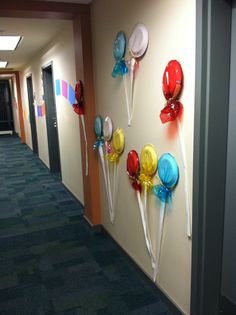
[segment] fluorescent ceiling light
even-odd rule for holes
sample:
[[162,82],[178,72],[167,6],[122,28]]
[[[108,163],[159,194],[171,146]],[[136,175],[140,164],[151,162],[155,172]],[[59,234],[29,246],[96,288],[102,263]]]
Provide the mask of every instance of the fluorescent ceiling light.
[[6,68],[8,63],[7,61],[0,61],[0,68]]
[[0,38],[0,50],[15,50],[19,43],[21,39],[21,36],[9,36],[1,35]]

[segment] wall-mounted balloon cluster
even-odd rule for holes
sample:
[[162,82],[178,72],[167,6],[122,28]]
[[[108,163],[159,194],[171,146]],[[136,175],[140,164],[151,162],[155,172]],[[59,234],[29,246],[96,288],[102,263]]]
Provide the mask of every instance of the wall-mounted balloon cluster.
[[180,95],[183,87],[183,73],[182,68],[179,62],[175,60],[171,60],[168,64],[165,69],[162,82],[163,82],[163,93],[167,101],[165,108],[161,110],[160,117],[162,123],[173,121],[177,122],[182,162],[184,173],[185,200],[186,211],[187,233],[188,237],[191,237],[191,225],[190,212],[189,189],[189,184],[187,168],[187,161],[186,156],[184,139],[181,125],[179,117],[183,108],[183,106],[179,100]]
[[[139,155],[135,150],[131,150],[128,154],[127,159],[127,173],[137,198],[146,246],[151,259],[153,271],[153,279],[156,280],[159,268],[166,203],[172,199],[172,192],[178,182],[179,176],[179,168],[175,159],[170,153],[163,154],[158,161],[157,153],[153,145],[147,144],[142,149],[139,162]],[[146,51],[148,46],[148,32],[144,24],[138,23],[135,27],[129,39],[128,45],[129,51],[129,57],[125,58],[126,46],[126,37],[123,31],[118,32],[115,39],[113,49],[113,53],[116,63],[112,72],[112,77],[122,76],[124,86],[126,106],[128,118],[128,126],[130,126],[133,117],[134,109],[133,95],[136,72],[139,66],[139,62]],[[94,123],[94,128],[97,139],[93,149],[98,149],[102,167],[111,221],[113,224],[115,216],[115,200],[117,185],[117,163],[124,148],[124,136],[121,129],[116,130],[112,135],[113,128],[112,122],[109,117],[105,117],[104,123],[101,116],[97,116]],[[180,120],[180,116],[183,110],[183,106],[179,100],[180,95],[183,87],[183,72],[180,63],[175,60],[171,60],[167,65],[164,72],[162,82],[162,88],[166,103],[160,114],[162,124],[172,121],[177,123],[184,176],[185,199],[187,230],[188,237],[191,237],[191,227],[188,178],[185,145]],[[148,206],[148,193],[151,192],[160,200],[159,221],[159,226],[156,237],[156,249],[153,248],[150,232],[147,212]],[[127,73],[130,77],[130,94],[129,96],[126,78]],[[113,163],[113,168],[110,167],[109,163]],[[111,169],[114,171],[111,175]],[[157,172],[158,176],[154,176]]]
[[118,175],[118,170],[119,160],[124,148],[125,143],[124,134],[122,129],[118,128],[113,131],[113,127],[112,120],[107,116],[103,122],[102,116],[96,116],[94,123],[94,131],[97,139],[94,145],[93,149],[98,150],[103,173],[104,180],[110,218],[111,223],[113,224],[115,219],[115,209],[117,193]]
[[[158,274],[163,230],[164,223],[165,204],[171,200],[172,192],[178,181],[179,175],[179,170],[175,159],[170,153],[163,154],[158,162],[158,159],[156,151],[153,145],[148,144],[144,146],[141,152],[140,163],[138,154],[135,150],[131,150],[128,154],[127,159],[127,173],[130,179],[133,189],[135,190],[140,212],[146,244],[147,249],[151,258],[153,273],[153,278],[155,282]],[[159,198],[161,202],[159,217],[159,226],[157,238],[157,247],[155,252],[154,252],[150,235],[147,211],[147,192],[152,192],[155,196]],[[158,180],[159,184],[155,185],[153,179],[157,170],[158,172]]]
[[[116,63],[113,69],[112,74],[114,78],[118,75],[122,76],[124,86],[125,94],[125,98],[128,120],[128,126],[131,126],[131,122],[133,117],[134,111],[134,103],[133,99],[134,89],[134,84],[136,72],[139,66],[139,62],[145,53],[147,49],[148,45],[148,32],[146,28],[142,23],[138,23],[134,28],[128,42],[129,54],[128,59],[125,59],[126,47],[126,37],[124,31],[119,31],[116,36],[114,43],[113,50],[113,55],[115,59]],[[126,74],[130,74],[130,96],[129,96],[126,79]]]

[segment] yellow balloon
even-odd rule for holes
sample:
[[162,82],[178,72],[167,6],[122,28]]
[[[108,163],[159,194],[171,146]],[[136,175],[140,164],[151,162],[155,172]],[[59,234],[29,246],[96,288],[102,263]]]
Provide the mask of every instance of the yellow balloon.
[[124,133],[122,129],[118,128],[114,131],[112,139],[112,146],[115,152],[119,154],[119,155],[123,152],[124,148],[125,141],[124,138]]
[[148,144],[144,146],[141,152],[140,161],[141,159],[141,173],[148,176],[153,176],[155,173],[157,169],[158,158],[157,155],[156,151],[153,145],[149,144]]

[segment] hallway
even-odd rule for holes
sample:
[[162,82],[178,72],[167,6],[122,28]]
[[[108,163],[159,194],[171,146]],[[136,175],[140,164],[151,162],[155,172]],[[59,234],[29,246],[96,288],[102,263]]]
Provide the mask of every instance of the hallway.
[[86,315],[130,314],[137,315],[149,314],[154,315],[168,315],[172,314],[160,300],[153,284],[133,265],[129,259],[105,233],[91,230],[82,217],[83,208],[66,190],[56,175],[52,175],[35,154],[25,145],[20,144],[18,137],[0,137],[0,179],[2,184],[0,190],[0,315],[49,315],[60,314],[73,315],[77,314]]

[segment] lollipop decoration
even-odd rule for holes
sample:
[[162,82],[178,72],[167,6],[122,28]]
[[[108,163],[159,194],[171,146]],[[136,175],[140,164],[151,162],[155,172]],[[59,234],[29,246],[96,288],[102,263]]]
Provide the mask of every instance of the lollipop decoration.
[[130,73],[131,95],[131,104],[130,115],[128,118],[128,124],[130,127],[133,116],[134,110],[133,96],[134,92],[134,82],[136,70],[137,70],[139,65],[139,61],[145,53],[147,49],[148,46],[149,36],[147,28],[142,23],[138,23],[134,28],[132,33],[129,39],[129,51],[131,55],[131,60],[129,61],[130,67]]
[[79,115],[81,120],[83,131],[86,148],[86,176],[88,176],[88,148],[86,130],[85,125],[84,114],[85,116],[84,105],[84,98],[83,89],[83,85],[81,80],[80,80],[76,83],[75,90],[75,95],[76,103],[74,104],[73,105],[74,112]]
[[116,63],[114,67],[112,72],[112,76],[116,79],[117,75],[121,75],[122,77],[125,93],[126,108],[127,108],[128,121],[129,123],[130,117],[129,100],[125,76],[128,72],[128,68],[125,61],[124,57],[126,48],[126,37],[124,32],[123,31],[119,31],[116,36],[113,47],[113,55],[116,61]]
[[[150,235],[148,219],[147,212],[147,194],[148,190],[152,188],[153,185],[152,180],[153,177],[156,172],[158,159],[156,151],[153,145],[149,144],[146,144],[142,149],[140,157],[141,164],[141,168],[139,176],[139,181],[142,187],[143,195],[143,223],[144,231],[146,228],[145,238],[149,253],[151,257],[152,263],[152,267],[154,264],[154,257],[152,248],[151,243],[151,239]],[[148,244],[149,242],[149,246],[148,248]]]
[[160,114],[160,118],[163,123],[176,120],[178,128],[179,137],[182,161],[184,173],[185,199],[186,214],[187,224],[187,233],[188,237],[191,237],[191,230],[190,211],[189,192],[188,188],[189,184],[187,168],[187,163],[186,156],[184,139],[181,124],[179,119],[179,115],[183,109],[183,105],[181,103],[178,99],[180,95],[182,89],[183,83],[183,75],[182,68],[179,62],[175,60],[171,60],[168,64],[165,69],[163,76],[163,93],[167,101],[166,106],[162,109]]
[[[103,137],[105,141],[105,148],[106,158],[112,151],[112,147],[111,142],[113,131],[113,127],[112,120],[108,116],[104,119],[103,126]],[[107,179],[107,184],[109,200],[110,214],[110,216],[111,220],[114,216],[113,214],[114,212],[112,202],[111,188],[110,177],[110,170],[108,160],[108,158],[105,159],[106,164],[104,165],[106,166],[105,168]]]
[[105,185],[105,187],[108,203],[110,215],[111,215],[111,201],[108,189],[108,185],[107,180],[105,165],[103,148],[104,144],[103,135],[103,121],[102,117],[98,115],[98,116],[95,117],[94,124],[94,131],[97,138],[97,139],[93,147],[93,151],[98,150],[102,168]]
[[176,185],[178,181],[179,175],[179,171],[178,166],[174,157],[171,154],[167,153],[162,155],[158,162],[158,173],[161,183],[161,184],[153,186],[153,193],[160,199],[161,203],[160,213],[159,220],[159,225],[157,243],[156,257],[155,261],[154,272],[154,281],[155,283],[159,268],[160,256],[163,231],[165,211],[166,202],[167,204],[171,199],[172,191]]
[[151,255],[152,263],[154,260],[152,248],[149,230],[147,223],[146,217],[144,210],[143,204],[141,199],[141,195],[142,187],[139,181],[140,170],[140,166],[138,153],[134,150],[132,150],[128,153],[127,160],[127,173],[132,184],[133,189],[135,190],[138,203],[142,222],[145,239],[146,244],[150,257]]
[[112,212],[111,221],[113,224],[115,217],[115,206],[117,191],[118,171],[118,167],[119,159],[124,149],[125,142],[123,129],[117,128],[114,132],[112,138],[112,151],[111,153],[107,155],[109,162],[113,164],[113,179],[111,182],[110,178],[109,180],[110,184],[112,181],[112,188],[112,190],[110,186],[109,190],[111,191],[112,201]]

